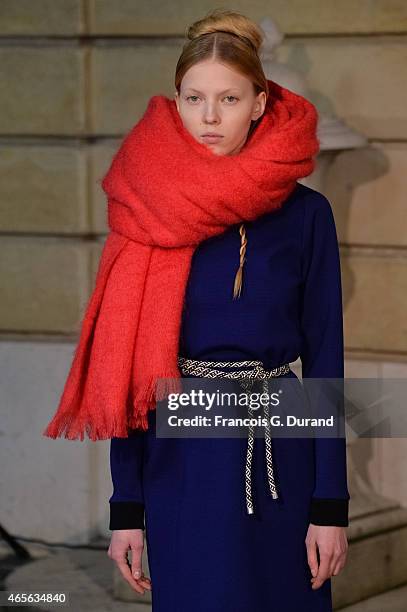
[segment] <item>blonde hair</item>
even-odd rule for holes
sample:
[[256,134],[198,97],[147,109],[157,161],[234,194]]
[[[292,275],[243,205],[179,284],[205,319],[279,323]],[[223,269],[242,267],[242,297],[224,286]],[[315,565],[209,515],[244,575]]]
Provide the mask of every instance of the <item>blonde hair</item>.
[[[175,87],[179,94],[182,79],[190,67],[199,62],[209,59],[217,59],[223,63],[228,64],[233,68],[250,79],[253,85],[255,96],[264,90],[268,98],[269,92],[267,81],[258,52],[263,40],[263,32],[256,23],[239,12],[221,9],[215,9],[206,14],[203,18],[188,26],[185,33],[187,39],[176,66],[175,77]],[[239,230],[241,236],[240,259],[239,267],[236,273],[233,291],[233,299],[240,297],[242,285],[242,276],[247,244],[245,225],[241,224]],[[260,121],[261,117],[252,122],[248,134],[248,138]]]
[[252,81],[256,96],[263,91],[269,94],[267,79],[264,73],[258,52],[263,40],[263,32],[255,22],[238,12],[220,9],[213,9],[203,18],[188,26],[185,33],[187,39],[177,63],[175,73],[175,86],[179,94],[182,79],[189,68],[198,62],[208,59],[218,59],[222,62],[228,64],[242,74],[246,76]]

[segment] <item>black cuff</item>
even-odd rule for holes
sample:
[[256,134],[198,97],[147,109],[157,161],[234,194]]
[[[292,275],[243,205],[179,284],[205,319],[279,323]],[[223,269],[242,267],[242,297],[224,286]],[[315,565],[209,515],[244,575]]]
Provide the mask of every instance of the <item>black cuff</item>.
[[129,529],[145,529],[144,518],[144,504],[140,502],[126,501],[121,502],[117,501],[110,501],[110,515],[109,530]]
[[312,498],[310,512],[310,520],[309,522],[315,525],[332,526],[340,526],[347,527],[349,524],[349,499],[343,498]]

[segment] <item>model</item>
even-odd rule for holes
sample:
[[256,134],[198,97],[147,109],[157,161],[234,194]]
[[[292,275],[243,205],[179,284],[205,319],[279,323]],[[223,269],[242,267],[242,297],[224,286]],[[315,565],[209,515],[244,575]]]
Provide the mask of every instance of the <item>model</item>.
[[[179,388],[177,384],[182,377],[230,377],[230,372],[253,372],[261,380],[293,379],[301,384],[289,364],[301,358],[303,378],[344,378],[344,355],[340,259],[335,224],[330,203],[324,195],[297,182],[313,172],[318,149],[316,109],[308,100],[265,78],[258,53],[263,34],[256,24],[238,12],[216,10],[192,25],[176,68],[174,100],[159,95],[151,97],[146,112],[124,139],[101,184],[108,198],[109,232],[100,261],[95,287],[82,324],[81,336],[58,411],[44,433],[51,437],[111,439],[111,470],[114,489],[110,501],[110,527],[112,535],[108,553],[131,586],[140,593],[151,590],[153,612],[331,612],[331,577],[339,574],[346,561],[349,493],[347,486],[345,437],[311,438],[255,437],[251,428],[246,437],[193,437],[165,438],[156,436],[157,403]],[[151,581],[141,565],[145,534]]]

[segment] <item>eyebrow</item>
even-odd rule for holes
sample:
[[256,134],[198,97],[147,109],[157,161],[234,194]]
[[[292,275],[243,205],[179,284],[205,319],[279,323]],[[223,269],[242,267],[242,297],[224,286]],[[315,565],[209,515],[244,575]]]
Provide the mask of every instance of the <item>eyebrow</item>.
[[[234,87],[230,88],[218,93],[222,94],[225,93],[229,91],[239,91],[239,89]],[[188,88],[187,86],[186,91],[193,91],[197,93],[203,93],[196,89],[189,87]]]

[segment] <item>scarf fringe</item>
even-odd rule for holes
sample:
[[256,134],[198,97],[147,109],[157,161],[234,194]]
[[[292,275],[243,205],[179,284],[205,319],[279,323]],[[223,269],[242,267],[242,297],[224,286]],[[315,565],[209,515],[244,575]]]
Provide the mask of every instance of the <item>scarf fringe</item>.
[[105,424],[100,424],[92,420],[85,421],[83,418],[78,419],[67,416],[63,416],[57,415],[49,424],[43,432],[43,436],[55,439],[60,437],[71,440],[78,440],[83,441],[86,435],[93,441],[109,439],[113,437],[128,437],[128,425],[124,422],[114,422],[109,425]]
[[148,414],[149,410],[155,410],[157,402],[167,399],[169,394],[174,393],[178,394],[182,392],[182,382],[179,370],[175,371],[168,371],[160,376],[150,377],[145,389],[142,393],[138,393],[133,401],[133,405],[135,412],[131,418],[130,422],[132,427],[137,428],[148,429]]
[[170,393],[182,393],[182,383],[179,371],[175,372],[169,371],[159,377],[151,377],[145,391],[134,399],[132,404],[134,410],[132,414],[120,416],[108,423],[101,423],[90,415],[88,411],[82,407],[82,415],[72,415],[67,409],[64,413],[57,412],[41,435],[54,439],[61,437],[71,440],[79,440],[83,441],[86,435],[93,441],[108,439],[114,437],[128,437],[129,429],[148,429],[148,411],[156,408],[156,402],[166,399]]

